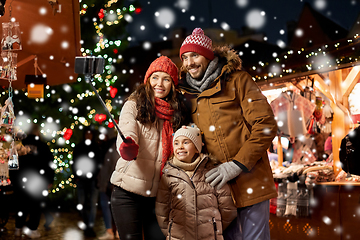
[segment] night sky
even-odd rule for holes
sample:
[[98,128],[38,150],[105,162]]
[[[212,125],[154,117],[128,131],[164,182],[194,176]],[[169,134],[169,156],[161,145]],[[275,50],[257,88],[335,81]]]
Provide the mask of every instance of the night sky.
[[[189,35],[195,27],[208,28],[218,28],[226,30],[230,29],[237,30],[242,34],[242,27],[249,27],[260,33],[265,33],[270,43],[277,44],[278,40],[282,40],[286,45],[286,22],[297,20],[306,1],[315,9],[341,26],[348,30],[355,24],[357,18],[360,13],[360,0],[269,0],[267,1],[261,0],[156,0],[137,0],[142,6],[142,10],[140,14],[134,14],[132,20],[128,26],[128,30],[131,36],[132,45],[136,45],[145,41],[156,42],[165,40],[173,28],[185,27]],[[126,3],[130,4],[134,2],[133,0],[127,0]]]

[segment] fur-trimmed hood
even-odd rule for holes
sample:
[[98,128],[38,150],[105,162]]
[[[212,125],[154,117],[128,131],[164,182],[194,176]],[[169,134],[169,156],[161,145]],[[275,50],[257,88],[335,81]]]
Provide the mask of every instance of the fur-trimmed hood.
[[[222,73],[230,73],[236,71],[242,70],[242,61],[236,51],[232,49],[228,46],[226,45],[222,45],[224,46],[219,46],[213,47],[213,50],[215,57],[219,57],[219,62],[225,62],[225,64],[222,70]],[[182,66],[181,65],[180,72],[181,79],[184,79],[185,75],[188,71]]]
[[218,46],[213,48],[214,54],[215,56],[219,57],[219,60],[222,61],[226,61],[226,63],[223,68],[222,72],[230,73],[235,71],[239,71],[242,70],[242,61],[237,53],[232,49],[228,46],[224,45],[226,46]]

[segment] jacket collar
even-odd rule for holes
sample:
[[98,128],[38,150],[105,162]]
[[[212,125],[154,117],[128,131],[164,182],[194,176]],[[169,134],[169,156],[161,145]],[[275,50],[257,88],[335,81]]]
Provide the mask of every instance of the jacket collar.
[[[172,159],[170,159],[165,166],[163,170],[164,175],[165,174],[173,177],[182,179],[189,183],[192,187],[193,185],[190,178],[185,172],[185,171],[180,168],[172,163]],[[200,169],[204,168],[209,159],[206,154],[201,153],[200,158],[201,156],[201,159],[199,163],[195,168],[194,173]]]

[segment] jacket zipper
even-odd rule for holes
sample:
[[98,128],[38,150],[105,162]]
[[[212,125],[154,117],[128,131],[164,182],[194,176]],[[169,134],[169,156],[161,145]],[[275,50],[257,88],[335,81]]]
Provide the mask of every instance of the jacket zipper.
[[130,161],[129,161],[125,167],[122,172],[125,173],[129,167],[130,165],[134,160]]
[[[150,191],[151,191],[153,190],[154,180],[156,176],[156,166],[158,157],[159,151],[156,151],[156,154],[154,164],[154,172],[151,183]],[[158,174],[161,175],[161,172]],[[160,137],[159,140],[160,142]],[[160,168],[161,170],[161,167]]]
[[213,216],[213,220],[212,218],[213,222],[214,234],[215,240],[217,240],[217,230],[216,221],[214,217]]
[[169,240],[171,239],[171,230],[173,222],[173,219],[171,219],[169,226],[168,234],[169,236]]

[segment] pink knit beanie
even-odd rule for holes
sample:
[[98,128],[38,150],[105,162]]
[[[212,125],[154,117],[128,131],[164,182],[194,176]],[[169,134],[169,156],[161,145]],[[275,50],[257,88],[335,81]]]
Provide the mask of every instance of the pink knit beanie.
[[178,84],[178,69],[176,65],[167,57],[165,56],[161,56],[153,61],[150,65],[145,75],[144,82],[145,84],[147,80],[154,72],[164,72],[170,75],[173,81],[175,86],[179,85]]
[[191,35],[187,36],[183,43],[180,49],[180,58],[182,61],[182,54],[188,52],[195,52],[201,55],[210,60],[214,60],[214,54],[212,50],[212,40],[207,36],[206,36],[201,28],[195,28],[192,33]]

